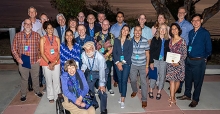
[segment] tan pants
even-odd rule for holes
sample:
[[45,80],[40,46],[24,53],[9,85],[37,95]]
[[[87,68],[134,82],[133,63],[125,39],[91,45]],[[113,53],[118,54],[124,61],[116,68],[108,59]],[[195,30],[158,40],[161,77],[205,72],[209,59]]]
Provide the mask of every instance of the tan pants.
[[80,109],[75,105],[67,100],[69,99],[63,95],[64,99],[64,102],[62,104],[65,109],[69,111],[70,111],[71,114],[95,114],[95,110],[93,106],[92,106],[88,109]]
[[28,84],[29,72],[31,75],[31,77],[32,79],[34,92],[36,93],[40,92],[39,89],[39,67],[40,69],[39,63],[34,63],[36,64],[31,64],[31,69],[29,69],[21,66],[23,65],[19,64],[19,71],[21,75],[21,94],[22,96],[26,96],[27,92]]

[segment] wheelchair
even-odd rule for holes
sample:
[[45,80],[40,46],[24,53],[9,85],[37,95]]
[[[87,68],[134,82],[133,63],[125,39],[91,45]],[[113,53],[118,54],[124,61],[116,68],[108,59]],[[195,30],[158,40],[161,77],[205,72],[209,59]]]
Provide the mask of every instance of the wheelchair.
[[63,107],[62,102],[64,102],[64,98],[63,98],[62,94],[58,94],[58,97],[56,101],[56,114],[70,114],[70,112]]

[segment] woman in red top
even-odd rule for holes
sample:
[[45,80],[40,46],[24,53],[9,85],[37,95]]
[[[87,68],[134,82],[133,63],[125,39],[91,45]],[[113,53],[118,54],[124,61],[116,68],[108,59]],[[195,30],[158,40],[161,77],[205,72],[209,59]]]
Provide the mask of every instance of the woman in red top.
[[60,39],[52,34],[54,29],[52,25],[49,21],[45,21],[43,25],[43,29],[46,31],[46,35],[41,38],[40,43],[40,50],[42,59],[41,60],[40,65],[42,66],[44,75],[46,80],[46,82],[47,98],[48,98],[50,103],[53,103],[57,98],[57,94],[61,93],[60,92],[60,53]]

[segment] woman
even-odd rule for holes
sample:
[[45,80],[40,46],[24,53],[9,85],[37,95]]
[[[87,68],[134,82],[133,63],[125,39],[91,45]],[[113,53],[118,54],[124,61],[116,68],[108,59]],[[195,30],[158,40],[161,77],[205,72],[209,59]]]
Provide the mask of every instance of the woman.
[[184,62],[187,55],[187,49],[185,40],[182,38],[180,36],[182,32],[181,28],[180,27],[177,23],[172,23],[171,26],[171,30],[169,31],[171,38],[171,40],[169,44],[170,52],[180,54],[181,56],[180,61],[177,63],[168,63],[167,66],[167,71],[166,80],[170,81],[170,95],[169,102],[170,100],[169,106],[172,106],[172,104],[176,104],[175,95],[176,92],[179,87],[180,83],[180,81],[183,81],[185,76],[185,62]]
[[50,103],[53,103],[57,98],[57,94],[61,93],[60,92],[60,78],[59,80],[60,74],[60,47],[60,39],[57,37],[53,35],[53,33],[54,29],[52,25],[49,21],[45,21],[43,25],[43,29],[46,31],[46,35],[41,38],[40,41],[40,51],[42,59],[40,63],[41,67],[42,65],[44,75],[46,80],[47,86],[46,85],[47,94],[47,98],[48,98]]
[[125,100],[127,89],[127,83],[131,65],[131,57],[133,50],[133,43],[129,35],[130,29],[128,25],[124,25],[121,30],[119,38],[117,38],[114,40],[113,55],[114,62],[116,65],[116,70],[118,78],[119,94],[120,92],[121,96],[118,102],[121,103],[121,108],[124,108],[125,106]]
[[79,35],[77,31],[78,23],[78,19],[76,18],[70,18],[68,22],[68,25],[69,29],[73,31],[74,37],[75,38],[79,36]]
[[61,73],[65,72],[64,71],[64,65],[67,60],[72,59],[76,61],[77,65],[79,64],[80,60],[80,48],[79,44],[76,43],[73,33],[73,31],[69,29],[68,28],[65,32],[65,42],[61,44],[60,48],[60,52],[61,68]]
[[89,89],[89,87],[85,78],[84,74],[81,70],[77,70],[77,66],[74,60],[68,60],[65,64],[65,72],[62,73],[61,77],[62,89],[64,98],[64,102],[62,104],[65,109],[69,110],[71,114],[95,114],[95,110],[92,103],[92,99],[87,96]]
[[[156,36],[156,33],[159,33],[157,31],[159,27],[161,24],[165,24],[168,25],[168,23],[168,21],[163,13],[159,13],[161,14],[158,14],[156,22],[152,28],[152,35],[155,36]],[[169,26],[168,26],[167,25],[168,32],[170,28]],[[168,35],[169,35],[169,34],[168,33]],[[170,36],[169,37],[170,39]]]
[[151,78],[150,81],[150,89],[149,94],[148,92],[150,98],[152,99],[154,98],[153,93],[153,89],[155,86],[155,85],[157,81],[158,89],[158,90],[156,98],[158,100],[160,100],[161,96],[161,91],[163,88],[165,80],[166,72],[166,67],[167,65],[165,61],[166,59],[166,53],[169,52],[169,44],[170,40],[169,39],[167,25],[163,23],[163,24],[159,25],[161,26],[159,27],[155,37],[154,36],[151,42],[150,49],[150,69],[153,70],[156,66],[157,72],[157,80]]

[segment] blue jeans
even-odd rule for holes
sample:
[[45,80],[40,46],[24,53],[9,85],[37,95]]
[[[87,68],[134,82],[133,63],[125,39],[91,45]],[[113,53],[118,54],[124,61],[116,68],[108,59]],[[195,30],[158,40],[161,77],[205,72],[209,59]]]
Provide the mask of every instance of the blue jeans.
[[122,72],[121,70],[120,72],[118,68],[116,64],[115,66],[116,72],[117,72],[118,80],[119,93],[121,93],[121,97],[126,97],[127,89],[128,76],[129,76],[131,66],[127,64],[125,64],[122,66],[123,68]]

